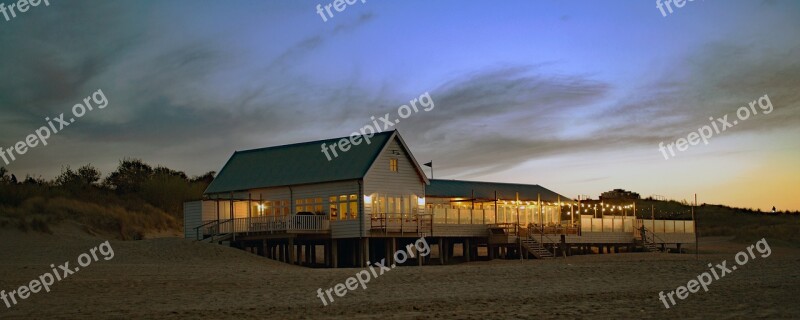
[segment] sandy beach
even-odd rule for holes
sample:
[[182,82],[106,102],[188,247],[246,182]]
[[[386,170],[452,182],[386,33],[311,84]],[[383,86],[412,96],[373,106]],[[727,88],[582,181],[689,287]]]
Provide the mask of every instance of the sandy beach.
[[[110,241],[115,256],[108,262],[102,259],[52,285],[49,293],[40,292],[0,312],[2,319],[200,319],[295,319],[348,319],[352,318],[409,319],[445,318],[459,319],[516,318],[652,318],[656,319],[763,318],[796,318],[800,316],[797,295],[800,291],[800,253],[797,249],[772,246],[770,257],[755,259],[710,285],[708,292],[699,291],[667,310],[658,298],[658,292],[674,290],[707,270],[707,263],[733,262],[734,254],[748,245],[723,238],[703,238],[699,260],[692,255],[645,253],[575,256],[566,259],[513,261],[505,260],[483,261],[443,266],[399,267],[372,280],[365,291],[359,287],[325,307],[316,294],[317,288],[330,288],[352,276],[361,269],[313,269],[288,265],[232,248],[174,238],[162,238],[140,241]],[[70,261],[74,267],[78,256],[106,240],[62,227],[55,236],[4,229],[0,233],[0,289],[11,291],[49,271],[49,265]]]

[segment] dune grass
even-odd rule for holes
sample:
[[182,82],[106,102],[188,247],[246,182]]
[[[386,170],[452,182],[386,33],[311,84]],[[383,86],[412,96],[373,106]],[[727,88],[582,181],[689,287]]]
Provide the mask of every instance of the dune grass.
[[61,197],[49,198],[38,196],[25,200],[21,205],[14,207],[0,207],[0,219],[4,219],[9,224],[14,226],[23,231],[34,231],[46,233],[52,233],[50,226],[59,224],[65,221],[73,221],[83,226],[86,231],[91,234],[107,234],[122,240],[128,240],[143,239],[146,232],[153,231],[165,231],[180,230],[181,224],[175,217],[163,211],[148,204],[141,205],[139,209],[134,210],[126,208],[118,204],[99,204]]
[[71,221],[80,225],[87,233],[111,236],[121,240],[141,239],[149,232],[180,232],[182,227],[182,206],[184,201],[199,199],[213,177],[213,173],[190,179],[183,173],[160,167],[154,169],[139,160],[122,160],[119,168],[100,184],[100,172],[88,165],[73,171],[67,168],[52,181],[28,178],[21,182],[15,181],[4,169],[0,169],[0,227],[15,228],[27,232],[52,233],[52,227],[66,221]]

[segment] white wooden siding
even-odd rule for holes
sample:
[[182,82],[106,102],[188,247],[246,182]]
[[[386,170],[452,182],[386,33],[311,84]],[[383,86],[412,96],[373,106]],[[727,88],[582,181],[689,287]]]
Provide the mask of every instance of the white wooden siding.
[[359,225],[360,221],[352,220],[341,220],[339,221],[331,221],[331,237],[335,239],[346,238],[356,238],[360,237],[363,228]]
[[[399,195],[405,195],[414,194],[421,198],[425,196],[424,183],[410,157],[407,150],[404,149],[396,137],[387,143],[389,144],[377,158],[370,169],[365,176],[364,181],[364,193],[368,195],[375,193]],[[398,172],[392,172],[389,168],[389,160],[393,158],[398,159]],[[392,152],[395,151],[400,154],[396,155]]]
[[194,228],[201,225],[202,213],[202,201],[194,201],[190,202],[184,202],[184,235],[186,239],[193,239],[196,237]]
[[[580,236],[576,236],[568,237],[567,240],[570,243],[620,243],[629,244],[634,241],[634,237],[633,233],[619,232],[582,232]],[[550,235],[551,238],[560,239],[560,235]]]
[[[389,141],[364,177],[364,195],[371,195],[375,193],[398,196],[405,195],[415,195],[420,198],[425,198],[425,184],[423,179],[418,172],[408,151],[402,145],[397,137]],[[370,206],[361,209],[364,213],[362,222],[364,226],[362,236],[369,236],[369,230],[371,223],[372,208]],[[390,170],[390,159],[398,159],[398,171],[394,172]],[[424,205],[418,208],[420,214],[424,213]]]
[[192,201],[184,203],[184,234],[186,239],[194,239],[197,237],[195,228],[203,224],[204,221],[216,220],[216,201]]
[[435,224],[433,228],[433,236],[440,237],[488,237],[488,230],[487,225],[481,224]]
[[695,243],[695,233],[655,233],[656,236],[655,241],[658,243],[669,243],[667,244],[676,243]]

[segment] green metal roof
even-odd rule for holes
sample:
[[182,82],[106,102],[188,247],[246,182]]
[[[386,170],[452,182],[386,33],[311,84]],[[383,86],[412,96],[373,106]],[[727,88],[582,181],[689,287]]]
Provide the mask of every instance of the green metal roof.
[[376,134],[370,139],[371,143],[367,144],[364,140],[358,145],[350,147],[349,151],[343,152],[336,147],[338,157],[333,157],[332,152],[328,151],[331,157],[330,162],[322,150],[321,146],[324,142],[328,147],[346,137],[235,152],[205,191],[205,194],[232,192],[261,188],[359,179],[363,178],[372,164],[395,131],[389,131]]
[[556,202],[559,196],[562,201],[569,201],[569,199],[541,186],[535,185],[471,181],[455,180],[449,180],[431,179],[429,184],[426,188],[426,197],[452,197],[471,198],[473,190],[476,199],[494,199],[496,190],[498,199],[507,200],[514,200],[518,191],[520,201],[533,201],[537,200],[537,195],[541,195],[541,201]]

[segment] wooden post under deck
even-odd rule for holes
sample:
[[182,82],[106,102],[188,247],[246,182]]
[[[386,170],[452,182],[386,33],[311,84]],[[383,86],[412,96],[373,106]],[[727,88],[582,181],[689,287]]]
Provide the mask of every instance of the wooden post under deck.
[[424,257],[420,255],[420,250],[417,249],[416,246],[413,246],[412,249],[416,258],[417,258],[418,266],[422,266],[423,264]]
[[302,253],[302,244],[298,244],[294,247],[296,247],[296,254],[295,256],[296,260],[293,260],[292,263],[297,265],[301,265],[302,263],[303,256]]
[[466,262],[470,262],[471,260],[471,253],[470,239],[465,239],[463,243],[464,248],[463,246],[465,256],[465,260]]
[[351,257],[352,259],[352,266],[355,267],[360,267],[362,266],[362,262],[361,260],[363,256],[363,243],[361,239],[356,239],[353,242],[352,250],[353,249]]
[[334,239],[333,239],[330,246],[331,248],[331,259],[332,267],[334,268],[338,268],[338,240]]
[[331,243],[330,241],[326,241],[323,245],[324,259],[324,265],[327,267],[331,267],[331,258],[330,260],[331,255],[330,253],[331,247]]
[[443,240],[444,239],[440,238],[438,240],[438,247],[440,264],[444,265],[444,260],[443,256],[444,251],[443,250]]
[[369,238],[363,238],[363,246],[361,263],[361,267],[367,267],[368,263],[369,261],[370,263],[370,253],[369,242]]
[[398,244],[398,239],[394,237],[392,239],[391,237],[390,243],[391,249],[389,254],[391,255],[391,264],[395,264],[398,262],[394,259],[394,255],[397,250]]
[[287,249],[288,253],[288,258],[286,262],[292,264],[295,262],[294,240],[293,238],[289,238],[288,241]]

